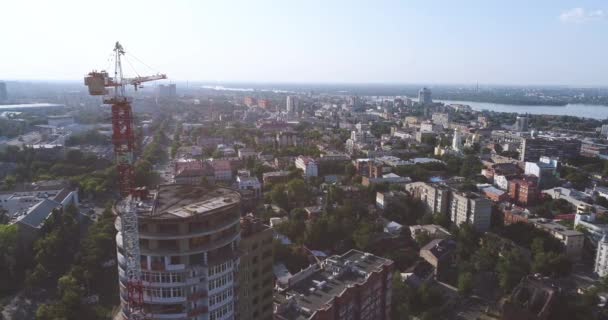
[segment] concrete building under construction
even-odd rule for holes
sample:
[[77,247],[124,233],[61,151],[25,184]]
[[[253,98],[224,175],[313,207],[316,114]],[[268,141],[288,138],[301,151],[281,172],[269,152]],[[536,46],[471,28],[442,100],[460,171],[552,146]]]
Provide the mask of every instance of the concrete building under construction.
[[[136,209],[138,220],[140,245],[141,277],[143,288],[143,311],[150,319],[207,319],[212,320],[233,319],[236,312],[236,294],[239,257],[240,227],[240,194],[232,189],[224,188],[172,184],[160,186],[146,198],[136,203]],[[120,209],[115,209],[118,216],[117,225],[118,232],[116,237],[122,316],[125,320],[128,296],[125,255],[120,225]]]

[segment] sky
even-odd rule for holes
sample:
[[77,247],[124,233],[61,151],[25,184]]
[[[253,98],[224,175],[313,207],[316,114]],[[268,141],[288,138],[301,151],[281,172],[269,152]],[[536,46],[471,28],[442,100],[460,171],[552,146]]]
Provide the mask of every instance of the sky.
[[80,80],[89,70],[108,68],[108,59],[115,41],[121,41],[127,52],[126,75],[164,73],[173,81],[323,83],[506,84],[597,86],[608,86],[608,1],[522,0],[497,1],[491,0],[374,0],[297,0],[137,1],[3,0],[0,9],[0,80],[42,79],[47,80]]

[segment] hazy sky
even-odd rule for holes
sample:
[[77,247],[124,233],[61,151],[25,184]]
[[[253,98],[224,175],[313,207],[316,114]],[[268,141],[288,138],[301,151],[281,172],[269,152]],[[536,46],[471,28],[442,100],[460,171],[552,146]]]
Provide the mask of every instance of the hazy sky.
[[[107,59],[116,40],[120,40],[127,51],[175,80],[285,82],[467,83],[608,85],[608,1],[522,0],[497,1],[492,0],[348,1],[319,0],[233,1],[228,0],[206,1],[83,1],[51,0],[45,1],[3,0],[0,9],[0,79],[50,79],[79,80],[91,68],[107,68]],[[152,73],[149,69],[131,58],[136,70],[142,74]],[[133,74],[127,63],[126,72]]]

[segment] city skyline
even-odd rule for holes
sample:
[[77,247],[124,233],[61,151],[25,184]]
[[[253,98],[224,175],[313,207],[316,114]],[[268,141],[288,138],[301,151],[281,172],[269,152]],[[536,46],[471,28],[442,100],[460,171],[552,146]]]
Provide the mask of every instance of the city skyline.
[[[567,1],[538,1],[532,6],[522,1],[499,4],[471,1],[448,3],[414,1],[406,5],[395,1],[383,1],[374,3],[337,1],[329,3],[319,2],[277,3],[266,1],[253,3],[241,1],[215,3],[180,1],[168,5],[160,2],[129,2],[118,7],[110,3],[94,10],[86,4],[70,1],[43,2],[25,1],[5,4],[6,18],[0,21],[0,28],[11,30],[18,26],[18,32],[6,32],[4,42],[11,49],[0,52],[0,76],[5,80],[79,80],[93,65],[102,70],[108,66],[98,64],[110,55],[113,43],[119,40],[132,55],[125,67],[129,75],[134,75],[131,65],[142,75],[161,70],[173,81],[287,83],[372,83],[471,84],[604,86],[608,81],[608,62],[601,57],[607,46],[601,39],[608,29],[606,5],[600,1],[571,2]],[[24,16],[37,24],[24,23]],[[150,69],[137,59],[152,64]]]

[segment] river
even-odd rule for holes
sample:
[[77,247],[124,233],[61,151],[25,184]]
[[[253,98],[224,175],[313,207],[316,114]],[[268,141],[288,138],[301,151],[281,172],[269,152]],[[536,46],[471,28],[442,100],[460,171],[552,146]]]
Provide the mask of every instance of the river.
[[480,102],[464,101],[442,100],[432,100],[438,102],[442,102],[446,104],[463,104],[471,106],[471,108],[478,111],[485,110],[500,112],[526,114],[524,113],[533,114],[564,115],[582,117],[603,120],[608,118],[608,106],[581,104],[570,104],[563,106],[534,105],[514,105]]

